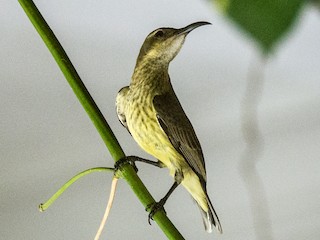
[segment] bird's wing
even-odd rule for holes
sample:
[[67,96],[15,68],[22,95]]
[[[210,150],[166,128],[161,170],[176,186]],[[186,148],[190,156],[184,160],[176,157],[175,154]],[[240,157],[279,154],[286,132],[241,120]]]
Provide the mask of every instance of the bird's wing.
[[198,176],[203,185],[206,181],[206,175],[205,164],[203,155],[201,147],[198,139],[193,128],[172,88],[170,91],[164,94],[155,96],[153,100],[154,106],[156,111],[159,124],[168,137],[171,143],[174,147],[184,158],[188,164]]
[[117,95],[116,100],[116,110],[118,118],[121,124],[130,132],[127,125],[126,118],[124,110],[126,102],[126,95],[129,89],[129,87],[127,86],[122,88],[121,88]]

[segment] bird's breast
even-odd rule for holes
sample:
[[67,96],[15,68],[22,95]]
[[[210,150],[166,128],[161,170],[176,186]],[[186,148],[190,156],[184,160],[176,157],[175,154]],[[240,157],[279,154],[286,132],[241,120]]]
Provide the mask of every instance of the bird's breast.
[[141,148],[148,153],[165,164],[168,168],[174,172],[174,169],[180,168],[179,162],[183,162],[180,155],[174,148],[169,140],[167,136],[162,129],[159,124],[156,116],[156,112],[153,106],[153,96],[146,94],[145,95],[141,94],[136,95],[132,94],[129,98],[127,103],[126,114],[127,125],[132,136]]

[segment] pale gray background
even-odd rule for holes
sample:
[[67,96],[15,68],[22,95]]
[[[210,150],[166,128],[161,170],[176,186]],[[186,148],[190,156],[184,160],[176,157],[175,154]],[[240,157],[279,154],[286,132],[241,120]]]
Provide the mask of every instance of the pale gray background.
[[[198,20],[210,21],[213,25],[200,28],[189,35],[181,52],[171,65],[170,72],[172,81],[178,95],[197,132],[205,153],[208,175],[208,190],[222,223],[224,235],[208,234],[204,231],[198,210],[182,186],[176,191],[165,207],[169,216],[187,239],[255,239],[250,202],[245,185],[239,173],[239,162],[245,150],[241,129],[241,104],[244,94],[249,68],[257,59],[259,51],[256,45],[206,1],[61,1],[35,1],[61,42],[90,92],[117,136],[126,153],[149,157],[141,151],[118,121],[115,113],[114,102],[117,91],[129,82],[140,47],[147,34],[154,29],[163,26],[181,27]],[[111,175],[102,173],[92,174],[76,183],[45,213],[38,212],[37,205],[51,196],[65,181],[82,170],[97,166],[113,166],[113,161],[98,134],[61,73],[49,52],[22,10],[17,1],[0,0],[0,19],[0,82],[0,106],[1,110],[0,127],[0,239],[93,239],[103,214],[109,192]],[[307,6],[291,33],[268,61],[265,68],[265,82],[258,109],[259,126],[264,139],[264,148],[257,165],[257,170],[264,184],[269,208],[273,239],[306,239],[315,240],[320,238],[320,49],[320,12]],[[101,239],[165,239],[155,223],[151,227],[147,223],[147,213],[127,185],[120,180],[114,206]],[[156,199],[161,198],[173,181],[166,171],[139,164],[139,174]]]

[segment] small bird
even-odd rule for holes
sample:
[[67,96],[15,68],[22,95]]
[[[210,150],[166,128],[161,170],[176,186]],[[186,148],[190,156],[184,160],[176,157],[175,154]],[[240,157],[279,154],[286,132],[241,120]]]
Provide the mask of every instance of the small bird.
[[170,175],[174,177],[174,183],[167,194],[155,205],[150,214],[154,214],[156,210],[162,207],[175,188],[181,183],[191,195],[199,207],[203,220],[205,228],[207,232],[212,232],[213,225],[217,228],[218,232],[222,233],[222,229],[217,215],[207,194],[206,185],[207,178],[205,164],[202,150],[198,138],[173,89],[168,72],[169,63],[175,58],[184,43],[186,37],[190,32],[196,28],[210,23],[202,21],[193,23],[183,28],[178,29],[172,28],[160,28],[153,31],[147,36],[140,50],[132,77],[130,85],[122,88],[119,92],[116,98],[116,108],[118,117],[123,126],[128,130],[134,139],[143,150],[158,159],[158,162],[142,159],[135,160],[150,163],[159,167],[168,167]]

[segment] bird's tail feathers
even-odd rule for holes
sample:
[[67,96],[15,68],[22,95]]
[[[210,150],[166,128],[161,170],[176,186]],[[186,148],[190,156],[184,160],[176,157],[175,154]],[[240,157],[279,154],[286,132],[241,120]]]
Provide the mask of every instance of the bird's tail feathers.
[[222,228],[218,217],[208,196],[206,193],[206,198],[208,206],[208,210],[207,212],[203,210],[199,204],[198,205],[198,206],[200,210],[204,225],[206,231],[210,233],[211,232],[213,231],[213,226],[215,226],[218,231],[218,232],[222,234]]

